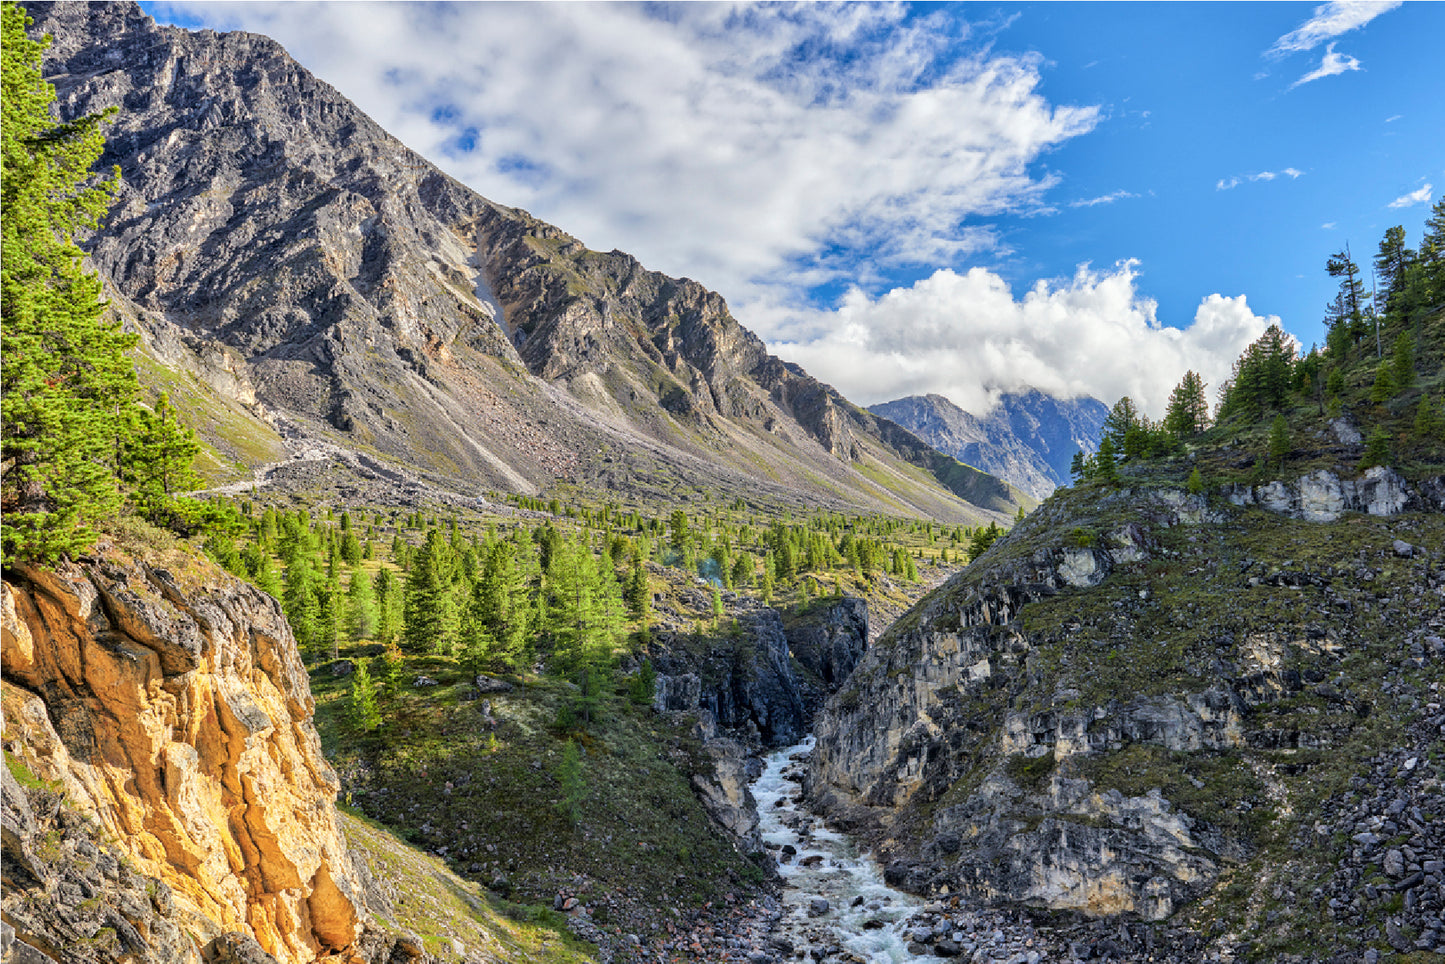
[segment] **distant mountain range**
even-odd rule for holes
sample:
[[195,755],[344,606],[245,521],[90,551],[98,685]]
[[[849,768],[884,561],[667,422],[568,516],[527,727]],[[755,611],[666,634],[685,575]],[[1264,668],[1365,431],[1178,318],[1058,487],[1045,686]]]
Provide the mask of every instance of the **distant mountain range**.
[[142,380],[168,392],[238,477],[303,445],[391,466],[460,492],[538,492],[560,484],[655,501],[742,499],[762,506],[821,507],[975,522],[1011,517],[1027,495],[959,462],[776,357],[731,315],[722,297],[695,282],[650,271],[622,251],[600,252],[524,212],[484,199],[411,151],[265,36],[160,27],[135,4],[33,3],[36,28],[56,38],[44,61],[66,118],[118,105],[102,164],[123,170],[118,204],[89,247],[115,308],[145,339]]
[[1076,452],[1094,453],[1100,440],[1101,427],[1110,409],[1103,402],[1088,396],[1064,400],[1033,390],[1023,393],[1002,395],[995,407],[983,416],[970,414],[940,395],[912,396],[872,406],[869,410],[910,430],[938,450],[1007,481],[1040,501],[1070,480],[1069,466]]

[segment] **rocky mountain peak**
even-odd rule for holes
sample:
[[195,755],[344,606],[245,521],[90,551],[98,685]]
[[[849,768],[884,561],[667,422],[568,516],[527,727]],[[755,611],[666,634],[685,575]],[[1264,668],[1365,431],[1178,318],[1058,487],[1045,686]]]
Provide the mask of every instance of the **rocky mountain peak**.
[[[490,490],[534,492],[559,480],[669,494],[677,481],[781,504],[883,509],[968,521],[1013,514],[1020,495],[939,455],[915,437],[858,409],[831,388],[780,362],[731,315],[723,298],[693,281],[652,273],[624,252],[594,252],[562,230],[473,193],[407,148],[264,36],[159,27],[131,3],[33,5],[37,28],[57,37],[46,64],[66,116],[118,106],[104,161],[122,167],[122,188],[109,223],[92,241],[92,256],[119,311],[166,364],[192,368],[297,438],[376,455],[472,495]],[[226,358],[225,378],[211,371]]]
[[1108,406],[1089,396],[1062,400],[1032,388],[1023,392],[1002,394],[994,407],[982,415],[966,412],[942,395],[912,396],[872,406],[869,410],[897,422],[943,452],[1004,479],[1039,499],[1046,498],[1056,487],[1069,483],[1069,465],[1076,452],[1092,453],[1097,447]]

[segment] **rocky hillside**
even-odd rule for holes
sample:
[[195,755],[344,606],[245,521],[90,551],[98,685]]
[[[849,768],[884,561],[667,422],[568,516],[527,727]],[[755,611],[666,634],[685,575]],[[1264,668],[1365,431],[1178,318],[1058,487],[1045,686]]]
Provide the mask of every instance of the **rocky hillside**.
[[1004,394],[985,416],[970,414],[940,395],[913,396],[871,406],[869,410],[904,427],[941,451],[1006,481],[1040,500],[1070,481],[1070,464],[1076,452],[1091,454],[1097,447],[1109,406],[1089,396],[1064,401],[1033,390],[1019,394]]
[[38,29],[56,38],[45,62],[66,116],[119,106],[103,163],[120,165],[123,185],[111,218],[90,247],[118,310],[146,337],[151,384],[171,388],[169,371],[187,370],[187,405],[222,415],[194,419],[218,450],[244,467],[266,460],[277,446],[248,444],[246,436],[309,438],[395,464],[473,495],[489,490],[532,493],[564,481],[664,500],[692,487],[766,504],[847,506],[968,522],[1010,516],[1025,495],[934,450],[910,433],[853,405],[832,389],[775,358],[731,316],[722,298],[693,282],[652,273],[621,252],[601,253],[524,213],[481,198],[402,145],[264,36],[159,27],[132,3],[30,4]]
[[1062,489],[990,551],[892,627],[820,716],[809,794],[821,809],[870,836],[892,880],[912,891],[998,905],[1167,922],[1168,945],[1191,960],[1222,953],[1272,961],[1290,953],[1445,950],[1440,854],[1445,838],[1440,684],[1445,647],[1445,479],[1374,468],[1365,473],[1320,469],[1264,484],[1230,483],[1196,496],[1185,492],[1178,467],[1125,478],[1123,485]]
[[[457,959],[405,929],[417,919],[394,899],[397,889],[416,885],[412,864],[426,859],[382,833],[341,817],[335,806],[338,780],[320,750],[307,675],[279,606],[271,597],[180,550],[171,550],[141,562],[119,551],[56,571],[7,571],[3,585],[4,807],[4,952],[6,961],[309,962]],[[456,940],[489,945],[495,960],[576,959],[543,949],[537,927],[502,920],[475,886],[431,869],[423,875],[428,890],[441,878],[454,906],[431,908],[422,920]]]

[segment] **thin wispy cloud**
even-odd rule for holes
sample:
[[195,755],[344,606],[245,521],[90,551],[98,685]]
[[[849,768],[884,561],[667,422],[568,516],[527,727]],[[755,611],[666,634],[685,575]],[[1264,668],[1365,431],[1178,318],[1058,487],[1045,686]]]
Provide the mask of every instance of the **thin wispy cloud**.
[[1266,53],[1279,58],[1292,53],[1308,51],[1343,34],[1363,26],[1379,16],[1401,6],[1401,0],[1337,0],[1316,7],[1311,18],[1294,30],[1280,37]]
[[1397,198],[1388,204],[1388,208],[1397,209],[1409,207],[1419,204],[1427,203],[1431,200],[1433,187],[1427,182],[1420,189]]
[[1230,190],[1246,182],[1271,182],[1283,176],[1293,180],[1302,176],[1304,172],[1292,167],[1286,167],[1279,171],[1265,171],[1219,179],[1216,184],[1216,191],[1225,191]]
[[953,264],[997,248],[991,218],[1039,210],[1059,177],[1035,166],[1041,155],[1097,126],[1098,107],[1052,104],[1040,93],[1042,57],[996,53],[987,42],[997,25],[962,24],[955,18],[910,16],[903,7],[883,5],[561,4],[271,4],[178,3],[171,7],[279,39],[300,62],[345,92],[386,129],[480,193],[562,225],[594,249],[625,249],[656,270],[696,278],[743,307],[806,276],[820,284],[868,271],[868,265]]
[[1108,194],[1092,198],[1082,199],[1069,202],[1069,208],[1086,208],[1115,203],[1120,200],[1138,198],[1138,194],[1122,189]]
[[1301,77],[1289,86],[1291,90],[1320,79],[1362,69],[1362,65],[1358,59],[1350,55],[1337,53],[1334,48],[1336,44],[1331,43],[1328,47],[1319,67]]

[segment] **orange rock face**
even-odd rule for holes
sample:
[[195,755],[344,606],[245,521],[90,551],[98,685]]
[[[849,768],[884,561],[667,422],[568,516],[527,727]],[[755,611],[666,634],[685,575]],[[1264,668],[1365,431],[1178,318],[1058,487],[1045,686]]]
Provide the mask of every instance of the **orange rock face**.
[[209,564],[190,558],[170,572],[113,555],[98,563],[66,566],[56,572],[26,570],[5,580],[0,605],[3,646],[5,742],[40,778],[61,783],[70,804],[89,814],[132,855],[140,872],[166,880],[202,940],[226,931],[247,930],[279,961],[308,962],[324,957],[350,958],[364,918],[364,896],[335,817],[336,777],[320,751],[307,675],[277,601]]

